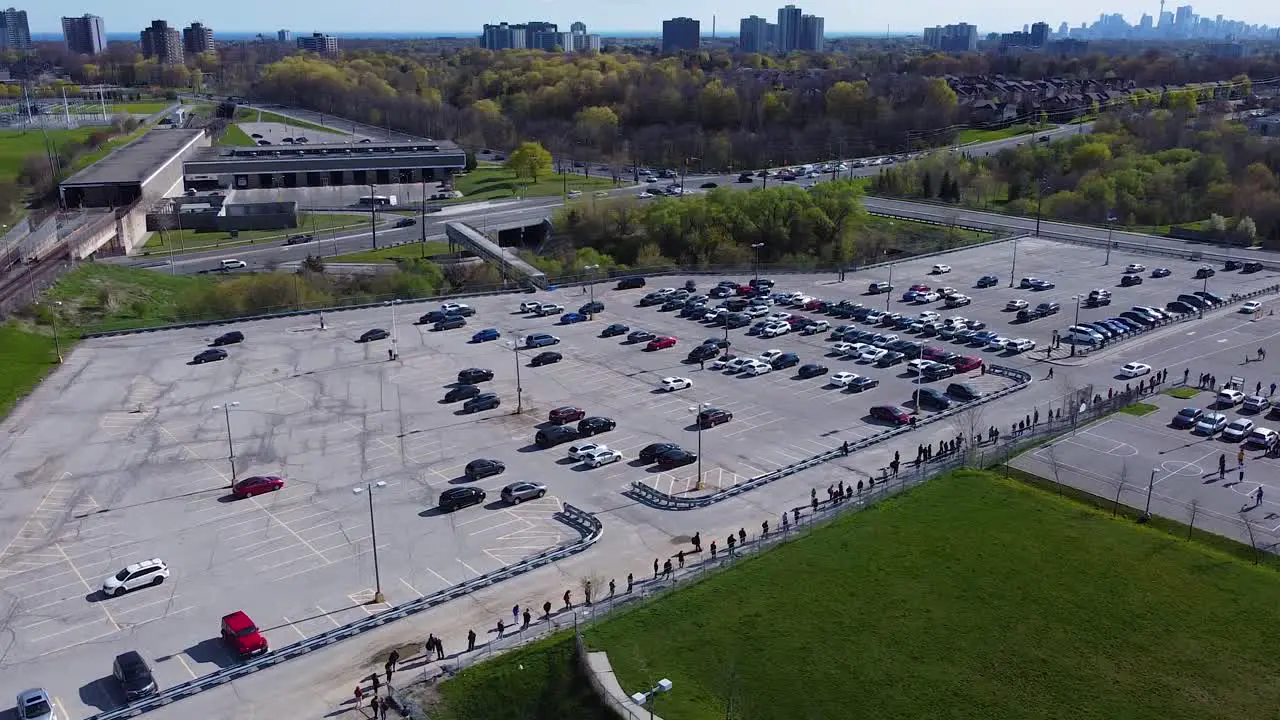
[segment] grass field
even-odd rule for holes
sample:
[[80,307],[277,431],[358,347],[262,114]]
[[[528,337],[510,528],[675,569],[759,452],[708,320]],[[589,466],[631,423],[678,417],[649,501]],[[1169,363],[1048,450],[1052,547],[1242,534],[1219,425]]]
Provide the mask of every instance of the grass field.
[[1165,394],[1179,399],[1190,399],[1195,397],[1202,391],[1196,388],[1186,387],[1181,387],[1177,388],[1172,388],[1164,391]]
[[232,238],[227,231],[207,231],[188,230],[154,233],[145,247],[147,253],[183,253],[231,244],[250,244],[257,241],[276,240],[300,233],[320,233],[349,227],[368,226],[369,215],[347,214],[305,214],[299,214],[298,227],[293,229],[253,230],[240,231],[238,238]]
[[222,135],[218,140],[217,144],[222,145],[245,146],[256,146],[256,142],[236,124],[229,124]]
[[596,177],[585,177],[579,174],[562,175],[552,174],[540,177],[536,183],[518,179],[514,173],[504,168],[496,167],[481,167],[454,180],[454,187],[463,193],[462,202],[490,199],[510,198],[522,194],[527,197],[545,197],[561,195],[565,190],[591,191],[614,188],[612,180]]
[[682,720],[720,720],[731,703],[738,718],[1125,718],[1141,720],[1274,717],[1280,698],[1273,628],[1280,619],[1280,576],[1227,555],[1084,507],[1070,500],[982,471],[961,471],[866,512],[848,516],[728,572],[593,627],[586,634],[591,648],[607,650],[623,687],[630,692],[667,676],[676,689],[662,698],[658,714]]
[[[0,131],[0,178],[13,181],[21,170],[22,164],[27,157],[34,154],[45,155],[44,138],[41,132],[37,130],[8,130]],[[83,143],[96,128],[86,128],[50,130],[46,131],[48,138],[58,148],[76,140]]]
[[17,323],[10,322],[0,326],[0,418],[6,417],[18,400],[27,394],[55,367],[54,362],[56,358],[52,337],[20,327]]
[[1127,414],[1139,417],[1148,415],[1159,410],[1158,406],[1148,403],[1137,402],[1123,407],[1118,411]]
[[447,242],[437,241],[428,241],[424,247],[422,243],[416,243],[372,250],[363,250],[324,259],[326,262],[347,263],[389,263],[401,259],[408,259],[421,258],[424,253],[428,256],[449,253],[449,246]]
[[236,110],[234,119],[238,121],[259,122],[272,122],[284,124],[294,127],[332,133],[342,133],[346,131],[334,126],[325,126],[284,116],[273,112],[246,107],[241,107]]
[[1029,124],[1017,124],[1004,128],[990,130],[974,129],[966,129],[959,132],[957,139],[957,144],[968,144],[995,141],[1035,132],[1037,127]]

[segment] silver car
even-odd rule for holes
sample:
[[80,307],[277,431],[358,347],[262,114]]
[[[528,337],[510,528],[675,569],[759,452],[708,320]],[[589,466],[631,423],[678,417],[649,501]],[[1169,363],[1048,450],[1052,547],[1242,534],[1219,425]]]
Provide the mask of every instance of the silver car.
[[547,487],[543,484],[523,481],[509,484],[502,489],[501,494],[502,500],[510,504],[518,504],[526,500],[541,498],[546,494]]
[[16,707],[18,720],[59,720],[48,692],[42,688],[33,688],[18,693]]

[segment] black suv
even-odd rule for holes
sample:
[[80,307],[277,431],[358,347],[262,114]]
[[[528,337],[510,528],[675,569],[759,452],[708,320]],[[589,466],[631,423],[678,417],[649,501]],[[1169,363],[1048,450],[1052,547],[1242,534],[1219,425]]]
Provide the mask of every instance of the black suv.
[[453,487],[441,493],[438,502],[439,509],[446,512],[450,512],[465,507],[483,502],[486,498],[486,494],[482,489],[475,487]]
[[983,394],[974,386],[967,383],[952,383],[947,388],[946,393],[963,402],[975,400],[980,398]]
[[482,391],[475,385],[465,384],[453,387],[445,394],[444,401],[447,403],[451,403],[474,398],[480,395]]
[[657,457],[668,451],[680,449],[678,445],[671,443],[661,442],[663,443],[654,443],[642,448],[637,457],[640,462],[647,464],[651,464],[656,461]]
[[1242,272],[1247,273],[1252,273],[1260,271],[1263,269],[1263,264],[1259,262],[1252,261],[1248,262],[1245,262],[1242,269]]
[[954,367],[941,362],[925,366],[921,371],[921,377],[926,380],[931,381],[949,378],[954,375]]
[[605,417],[594,416],[584,418],[578,422],[577,429],[580,435],[585,437],[590,436],[615,429],[617,424],[613,419]]
[[985,275],[976,280],[976,287],[980,288],[984,288],[996,286],[999,282],[999,279],[994,276],[989,275]]
[[1240,269],[1242,266],[1241,262],[1234,260],[1227,260],[1224,264],[1224,271],[1232,271]]
[[495,377],[492,370],[477,368],[468,368],[458,372],[457,382],[464,384],[474,384],[491,380]]
[[709,408],[701,411],[697,417],[697,424],[703,429],[709,429],[720,424],[726,423],[732,420],[733,416],[731,412],[717,408]]
[[543,448],[547,448],[567,442],[579,439],[582,435],[575,427],[566,425],[559,425],[538,430],[534,441],[537,446]]
[[445,318],[435,323],[433,327],[434,331],[439,331],[464,327],[467,323],[465,317],[458,315],[447,315]]
[[687,359],[690,362],[702,362],[714,358],[719,354],[719,350],[716,346],[705,344],[692,349],[689,353]]
[[1215,276],[1215,270],[1211,267],[1207,266],[1203,266],[1198,268],[1195,274],[1195,279],[1202,279]]
[[466,401],[463,406],[464,412],[471,413],[496,408],[500,406],[500,399],[496,393],[488,392],[490,393],[483,393]]
[[616,288],[618,290],[623,290],[627,289],[640,288],[644,287],[646,283],[645,278],[641,277],[628,277],[618,281]]
[[231,331],[219,336],[212,341],[211,345],[215,347],[243,342],[245,337],[241,331]]
[[128,702],[157,693],[158,688],[148,664],[137,651],[129,651],[116,656],[113,665],[113,675],[120,684]]
[[630,328],[626,324],[615,323],[608,326],[601,331],[601,337],[611,337],[624,334],[630,331]]
[[935,388],[920,388],[917,393],[917,401],[920,408],[930,408],[940,410],[946,410],[951,406],[952,402],[943,392]]
[[467,479],[472,481],[500,474],[505,471],[505,463],[498,460],[481,458],[472,461],[467,464],[464,469],[464,474]]
[[579,313],[584,315],[600,313],[604,311],[604,304],[599,301],[592,301],[581,306],[578,311]]

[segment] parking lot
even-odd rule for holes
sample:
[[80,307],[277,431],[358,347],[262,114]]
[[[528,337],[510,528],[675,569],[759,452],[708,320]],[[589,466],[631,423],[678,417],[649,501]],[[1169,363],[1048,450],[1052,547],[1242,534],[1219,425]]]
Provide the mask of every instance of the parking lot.
[[[685,282],[682,276],[634,290],[614,291],[612,283],[466,301],[478,311],[465,328],[437,332],[412,322],[431,305],[407,304],[324,315],[277,319],[240,326],[248,338],[222,362],[189,366],[188,360],[226,328],[191,329],[86,341],[14,419],[0,458],[7,503],[0,573],[8,590],[0,605],[13,636],[4,691],[49,684],[64,676],[63,700],[84,711],[120,704],[109,675],[113,655],[134,648],[153,661],[162,688],[234,661],[217,640],[219,617],[242,608],[278,647],[383,608],[370,603],[375,590],[372,495],[381,588],[392,606],[568,540],[572,531],[552,517],[565,501],[598,513],[623,507],[622,491],[639,481],[671,493],[708,492],[864,437],[884,427],[867,415],[873,404],[911,405],[913,379],[900,365],[883,369],[829,355],[828,333],[762,339],[743,328],[728,331],[733,354],[753,356],[774,348],[829,367],[829,375],[801,380],[792,368],[755,377],[733,376],[684,361],[691,348],[726,331],[636,303],[648,289]],[[914,282],[954,286],[974,298],[971,305],[941,312],[982,321],[1004,336],[1030,338],[1043,345],[1074,311],[1072,296],[1098,286],[1102,252],[1040,241],[1019,241],[1016,275],[1054,279],[1053,290],[971,289],[974,279],[1012,260],[1011,242],[950,254],[951,273],[930,277],[931,259],[898,263],[891,273],[899,293],[864,297],[868,282],[888,279],[888,269],[835,276],[776,275],[777,288],[832,300],[851,299],[905,313],[935,307],[902,303],[899,291]],[[916,445],[953,437],[957,428],[941,423],[752,494],[752,501],[783,505],[850,473],[876,475],[896,450],[913,460]],[[551,410],[565,404],[617,420],[618,428],[594,438],[623,453],[622,462],[590,469],[566,460],[567,445],[541,450],[531,441]],[[1233,328],[1245,321],[1215,316],[1133,341],[1061,371],[1100,387],[1122,361],[1144,359],[1180,368],[1176,338],[1220,322]],[[441,400],[461,368],[491,368],[502,407],[471,414]],[[1179,292],[1202,286],[1187,280],[1196,263],[1182,263],[1170,277],[1114,291],[1113,309],[1082,311],[1105,317],[1133,304],[1161,306]],[[162,585],[103,601],[96,591],[103,579],[134,560],[164,558],[174,575]],[[1003,427],[1060,391],[1039,381],[1028,390],[983,411],[983,423]],[[593,297],[607,306],[593,321],[565,325],[518,311],[523,301],[557,302],[572,310]],[[666,470],[637,462],[637,451],[654,442],[672,442],[697,453],[701,439],[702,461]],[[1060,315],[1019,326],[1002,308],[1011,297],[1063,303]],[[233,453],[235,478],[271,474],[286,478],[284,490],[240,501],[230,498]],[[675,347],[655,351],[599,332],[611,322],[678,338]],[[671,523],[635,508],[608,515],[610,528],[638,536]],[[1045,371],[1027,355],[968,348],[932,337],[925,342],[1014,367]],[[478,486],[488,495],[482,504],[445,514],[434,508],[441,491]],[[518,479],[546,483],[547,496],[512,507],[498,499],[501,487]],[[1274,277],[1218,273],[1208,288],[1223,295],[1275,282]],[[481,456],[505,461],[507,472],[472,483],[462,477],[465,464]],[[858,394],[826,381],[842,369],[871,377],[880,384]],[[695,410],[704,405],[729,410],[733,421],[698,433]],[[556,346],[517,352],[507,343],[544,330],[562,338]],[[389,340],[354,342],[375,326],[393,330],[400,358],[388,361]],[[1008,381],[974,371],[957,378],[989,392]],[[533,368],[528,361],[542,349],[564,353],[560,363]],[[689,378],[693,387],[666,393],[658,387],[669,375]],[[472,332],[490,326],[503,334],[494,342],[470,343]],[[1110,261],[1117,282],[1127,258],[1115,254]],[[725,513],[756,512],[727,502]],[[698,277],[703,292],[720,278]]]

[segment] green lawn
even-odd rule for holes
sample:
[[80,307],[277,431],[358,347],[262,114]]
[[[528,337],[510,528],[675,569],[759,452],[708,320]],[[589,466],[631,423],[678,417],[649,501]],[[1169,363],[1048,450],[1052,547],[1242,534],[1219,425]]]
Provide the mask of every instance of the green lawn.
[[155,232],[145,247],[147,253],[189,252],[229,244],[250,244],[257,241],[278,240],[292,235],[304,233],[318,233],[345,228],[369,225],[369,216],[354,214],[312,214],[300,213],[298,228],[282,229],[241,231],[237,238],[232,238],[226,230],[209,232],[193,230]]
[[481,167],[455,179],[453,187],[463,193],[463,198],[456,202],[468,202],[478,200],[512,198],[519,192],[528,197],[543,197],[560,196],[563,192],[576,190],[584,192],[614,188],[613,181],[595,176],[585,177],[580,174],[559,175],[555,174],[540,176],[536,183],[518,179],[514,173],[504,168],[496,167]]
[[284,124],[294,127],[332,133],[342,134],[348,132],[339,125],[325,126],[284,116],[273,112],[240,106],[236,111],[234,119],[238,121],[259,122],[271,122]]
[[586,635],[592,648],[606,650],[625,690],[636,691],[666,676],[675,690],[662,698],[657,713],[674,720],[721,720],[731,700],[734,716],[762,720],[804,718],[1091,718],[1231,720],[1272,717],[1280,703],[1280,657],[1275,653],[1272,630],[1280,621],[1280,575],[1230,556],[989,473],[963,470],[864,513],[852,514],[730,571],[594,626]]
[[1037,127],[1029,124],[1016,124],[1005,128],[988,130],[976,129],[964,129],[958,135],[957,142],[962,145],[1000,140],[1031,133],[1036,132]]
[[6,417],[18,400],[28,394],[55,366],[56,358],[52,336],[24,329],[16,323],[11,322],[0,326],[0,418]]
[[435,241],[428,241],[424,247],[422,243],[417,243],[381,248],[377,250],[362,250],[329,258],[325,258],[325,262],[342,263],[381,263],[394,262],[398,260],[420,258],[424,255],[429,256],[449,253],[449,246],[447,242]]
[[1122,407],[1119,412],[1139,417],[1148,415],[1159,410],[1158,406],[1153,404],[1138,402]]
[[218,140],[217,144],[222,145],[245,146],[256,146],[256,142],[236,124],[229,124],[222,135]]
[[[21,169],[22,164],[27,157],[34,154],[43,155],[45,151],[43,134],[37,130],[0,130],[0,178],[11,180],[15,179]],[[96,128],[84,127],[85,128],[47,130],[46,134],[55,147],[61,147],[72,141],[84,142]]]
[[157,101],[140,101],[121,103],[112,105],[108,105],[108,114],[122,113],[143,114],[149,115],[160,112],[170,107],[178,104],[177,101],[168,101],[161,100]]
[[1181,387],[1164,390],[1164,394],[1180,399],[1190,399],[1196,397],[1201,391],[1200,389],[1189,387]]

